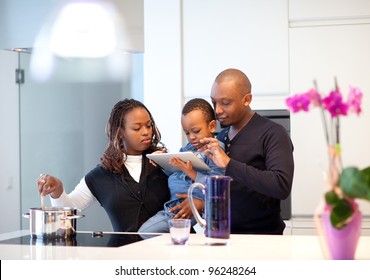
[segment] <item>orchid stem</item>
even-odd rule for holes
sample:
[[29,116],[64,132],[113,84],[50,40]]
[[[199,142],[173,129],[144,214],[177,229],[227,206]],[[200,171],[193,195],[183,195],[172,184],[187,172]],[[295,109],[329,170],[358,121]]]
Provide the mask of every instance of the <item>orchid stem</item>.
[[324,132],[326,140],[328,147],[328,153],[329,171],[328,177],[330,181],[330,183],[329,181],[331,187],[334,188],[335,184],[333,181],[333,177],[334,173],[332,169],[334,162],[333,154],[332,149],[334,148],[330,140],[327,121],[322,103],[321,96],[319,92],[316,80],[313,81],[316,92],[320,95],[319,102],[319,106],[321,114],[323,120]]
[[[342,168],[342,163],[340,154],[341,153],[340,148],[340,120],[338,116],[336,119],[335,125],[335,129],[336,135],[335,134],[336,140],[335,138],[336,142],[337,148],[338,149],[340,150],[336,152],[340,153],[338,154],[339,163],[338,161],[339,167],[341,170]],[[335,91],[338,92],[339,92],[338,81],[337,83],[337,78],[335,75],[334,79],[335,87]]]
[[[324,132],[326,140],[328,146],[331,146],[328,130],[327,123],[323,106],[322,105],[321,95],[320,94],[319,102],[319,106],[321,114],[323,121],[324,128]],[[318,88],[316,80],[313,81],[316,92],[319,94]]]

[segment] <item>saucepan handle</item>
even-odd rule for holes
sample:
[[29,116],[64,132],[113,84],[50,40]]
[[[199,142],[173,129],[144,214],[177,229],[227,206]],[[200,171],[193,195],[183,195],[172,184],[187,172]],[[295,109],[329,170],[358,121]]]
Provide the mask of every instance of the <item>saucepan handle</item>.
[[81,218],[85,217],[85,215],[70,215],[65,217],[59,218],[62,220],[69,220]]

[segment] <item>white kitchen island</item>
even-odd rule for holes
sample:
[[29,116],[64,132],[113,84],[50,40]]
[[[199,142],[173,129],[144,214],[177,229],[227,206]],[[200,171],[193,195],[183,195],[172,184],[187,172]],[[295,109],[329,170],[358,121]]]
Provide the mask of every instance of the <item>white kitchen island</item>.
[[[205,238],[203,234],[191,234],[188,245],[172,245],[169,234],[164,234],[120,247],[93,247],[42,245],[16,245],[0,244],[0,260],[74,260],[78,259],[85,260],[193,260],[319,260],[325,259],[320,243],[319,237],[314,235],[307,236],[301,235],[283,235],[279,236],[265,235],[231,235],[230,245],[226,246],[211,246],[205,245]],[[370,260],[370,236],[361,236],[356,254],[356,260]],[[18,236],[30,234],[24,230],[22,231],[5,234],[0,234],[0,241]]]

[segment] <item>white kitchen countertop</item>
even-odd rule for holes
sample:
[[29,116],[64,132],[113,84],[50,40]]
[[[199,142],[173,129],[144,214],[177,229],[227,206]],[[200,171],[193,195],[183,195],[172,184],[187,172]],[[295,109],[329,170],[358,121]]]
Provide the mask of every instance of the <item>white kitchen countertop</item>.
[[[169,234],[164,234],[146,240],[119,247],[82,247],[39,245],[16,245],[0,244],[0,260],[27,260],[36,259],[69,260],[79,259],[86,260],[121,260],[125,259],[132,260],[182,260],[189,259],[226,260],[273,260],[277,259],[282,260],[303,260],[326,259],[321,249],[319,237],[314,235],[307,236],[301,235],[283,235],[279,236],[265,235],[231,235],[230,245],[226,246],[211,246],[205,245],[205,238],[203,234],[191,234],[188,245],[183,246],[179,245],[172,245]],[[356,259],[370,259],[370,236],[361,236],[356,254]],[[30,233],[26,230],[4,234],[0,234],[0,240],[3,240],[28,234]]]

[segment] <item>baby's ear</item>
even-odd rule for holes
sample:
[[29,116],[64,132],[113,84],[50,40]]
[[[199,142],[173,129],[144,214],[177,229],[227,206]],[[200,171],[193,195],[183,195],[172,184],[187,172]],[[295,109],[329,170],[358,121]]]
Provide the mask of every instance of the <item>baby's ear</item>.
[[217,124],[215,120],[212,120],[209,124],[209,129],[211,133],[214,133],[216,130]]

